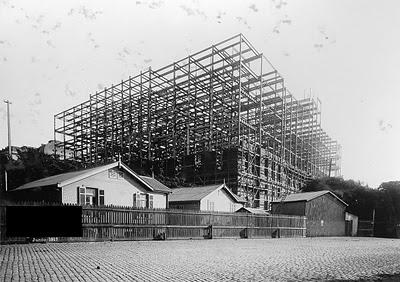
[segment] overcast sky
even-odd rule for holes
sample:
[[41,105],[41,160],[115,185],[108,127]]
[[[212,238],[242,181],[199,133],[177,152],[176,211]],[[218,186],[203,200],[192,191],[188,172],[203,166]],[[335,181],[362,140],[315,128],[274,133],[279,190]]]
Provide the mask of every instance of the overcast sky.
[[[243,33],[255,47],[266,56],[284,77],[286,85],[298,99],[310,92],[322,101],[322,126],[328,134],[342,145],[342,172],[345,179],[359,180],[375,188],[383,181],[400,180],[400,1],[326,1],[320,0],[272,1],[171,1],[42,1],[0,1],[0,98],[12,100],[12,145],[38,146],[53,138],[53,115],[88,99],[90,94],[136,74],[149,67],[158,68],[239,33]],[[0,107],[0,148],[7,146],[6,106],[3,102]]]

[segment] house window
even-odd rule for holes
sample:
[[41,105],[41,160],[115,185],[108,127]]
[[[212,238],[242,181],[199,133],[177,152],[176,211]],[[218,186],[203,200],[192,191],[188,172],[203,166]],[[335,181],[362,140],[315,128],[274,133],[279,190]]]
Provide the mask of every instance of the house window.
[[83,186],[83,188],[78,187],[78,204],[82,205],[85,204],[85,192],[86,190]]
[[124,178],[124,174],[123,171],[122,171],[115,169],[109,169],[108,172],[108,177],[112,179],[122,179]]
[[117,176],[117,171],[113,170],[114,169],[110,169],[109,168],[108,173],[109,178],[113,179],[117,179],[118,175]]
[[104,190],[99,190],[99,205],[104,205]]
[[143,193],[134,193],[133,196],[133,207],[136,208],[153,208],[153,195],[151,195]]
[[133,206],[134,208],[138,208],[139,206],[139,200],[140,194],[136,193],[134,193],[133,196]]
[[97,200],[97,189],[90,188],[86,188],[85,199],[85,204],[88,205],[97,205],[98,201]]
[[214,202],[209,200],[207,200],[207,210],[210,211],[214,211]]
[[81,186],[82,187],[77,187],[78,192],[77,201],[79,205],[104,205],[104,190],[100,190],[96,188],[85,187]]
[[147,194],[146,197],[146,208],[154,209],[153,208],[153,195],[151,195]]

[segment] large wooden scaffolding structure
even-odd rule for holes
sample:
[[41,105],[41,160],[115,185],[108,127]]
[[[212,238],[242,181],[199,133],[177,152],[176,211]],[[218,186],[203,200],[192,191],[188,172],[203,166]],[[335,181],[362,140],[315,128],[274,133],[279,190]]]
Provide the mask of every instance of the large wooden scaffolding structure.
[[63,151],[65,159],[70,154],[76,160],[86,163],[102,163],[114,160],[119,156],[133,168],[171,179],[178,178],[186,183],[203,184],[226,182],[233,192],[247,199],[249,206],[267,208],[270,201],[284,194],[296,191],[310,178],[328,175],[340,176],[340,145],[329,137],[321,127],[320,103],[311,98],[296,99],[284,85],[284,79],[262,54],[257,51],[243,35],[240,34],[157,70],[148,70],[92,95],[88,101],[55,115],[54,122],[55,152]]

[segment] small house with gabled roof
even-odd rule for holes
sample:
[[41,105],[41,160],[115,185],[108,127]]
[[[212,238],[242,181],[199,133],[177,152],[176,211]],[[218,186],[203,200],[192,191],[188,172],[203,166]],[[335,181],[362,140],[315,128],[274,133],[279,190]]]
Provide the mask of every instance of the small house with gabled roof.
[[159,208],[164,209],[168,207],[168,195],[172,191],[163,184],[155,179],[150,177],[138,175],[126,165],[121,162],[115,162],[110,164],[100,166],[93,168],[61,174],[52,176],[27,183],[9,192],[14,200],[42,201],[86,205],[109,205],[124,206],[142,208]]
[[172,189],[172,193],[169,197],[169,207],[175,209],[197,210],[202,211],[234,212],[243,206],[246,201],[242,199],[230,191],[230,189],[224,184],[213,185],[196,187],[189,187]]
[[345,236],[345,212],[348,204],[346,203],[331,191],[325,190],[324,191],[310,192],[291,194],[285,196],[271,203],[272,205],[272,214],[279,214],[305,216],[307,218],[306,225],[306,237],[323,236]]

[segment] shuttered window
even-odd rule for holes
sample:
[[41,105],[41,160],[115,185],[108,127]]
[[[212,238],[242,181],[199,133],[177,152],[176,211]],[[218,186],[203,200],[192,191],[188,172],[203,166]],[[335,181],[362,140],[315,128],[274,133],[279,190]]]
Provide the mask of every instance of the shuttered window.
[[153,195],[151,195],[147,194],[146,197],[146,207],[152,209],[153,207]]
[[210,211],[214,211],[214,202],[209,200],[207,200],[207,210]]
[[77,187],[77,203],[80,205],[84,205],[86,202],[85,195],[86,189],[83,187]]
[[154,206],[154,196],[149,194],[139,193],[134,193],[133,196],[133,207],[136,208],[148,208],[152,209]]
[[142,208],[146,207],[146,195],[141,193],[134,193],[133,196],[133,207],[138,208]]
[[98,190],[97,188],[83,187],[77,187],[77,203],[80,205],[104,205],[105,201],[105,195],[104,190]]
[[135,192],[133,195],[133,207],[136,208],[138,207],[137,202],[137,195]]
[[104,195],[104,190],[99,190],[99,205],[104,205],[104,201],[105,203],[104,198],[105,198]]

